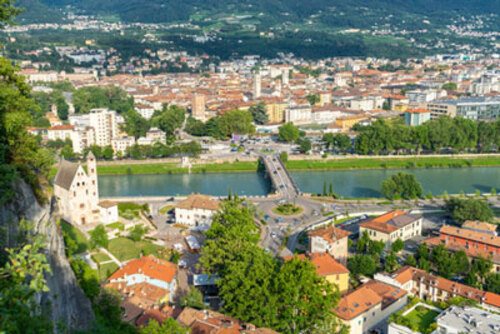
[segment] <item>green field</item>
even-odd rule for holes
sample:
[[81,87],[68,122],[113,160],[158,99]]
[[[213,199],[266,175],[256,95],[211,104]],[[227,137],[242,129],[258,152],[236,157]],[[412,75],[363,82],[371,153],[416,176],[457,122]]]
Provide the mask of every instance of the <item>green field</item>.
[[500,157],[486,157],[461,158],[447,157],[427,157],[391,158],[387,159],[375,158],[351,158],[331,160],[290,160],[286,163],[286,167],[290,170],[336,170],[359,169],[393,169],[416,168],[444,168],[477,167],[500,166]]
[[99,266],[98,272],[99,278],[102,281],[104,281],[119,268],[118,265],[113,262],[110,262]]
[[134,258],[138,258],[142,255],[148,255],[150,254],[157,255],[158,251],[163,248],[146,241],[135,242],[127,238],[117,238],[109,241],[108,250],[117,258],[121,261],[126,261]]
[[[171,163],[147,163],[143,164],[123,165],[102,165],[98,166],[98,175],[115,175],[138,174],[179,174],[188,173],[188,169],[186,168],[179,167],[179,164]],[[256,171],[258,166],[257,161],[253,161],[249,162],[244,162],[204,164],[194,165],[191,170],[192,173],[202,173],[225,172],[239,172]]]

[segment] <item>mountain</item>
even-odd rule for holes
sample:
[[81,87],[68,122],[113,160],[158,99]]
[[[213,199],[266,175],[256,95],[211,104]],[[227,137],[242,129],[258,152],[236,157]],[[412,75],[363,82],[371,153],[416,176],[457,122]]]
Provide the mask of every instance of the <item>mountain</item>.
[[[20,6],[27,2],[33,3],[37,1],[49,8],[58,8],[69,5],[90,14],[117,15],[124,21],[137,22],[169,22],[186,20],[196,13],[201,12],[207,12],[215,14],[226,13],[262,13],[267,16],[285,20],[302,19],[307,18],[311,15],[323,15],[333,9],[334,12],[344,12],[344,16],[355,18],[362,7],[370,10],[388,15],[402,15],[402,17],[421,16],[438,18],[454,15],[471,15],[493,13],[500,14],[500,0],[348,0],[239,0],[105,0],[20,0]],[[28,7],[28,13],[33,11]]]

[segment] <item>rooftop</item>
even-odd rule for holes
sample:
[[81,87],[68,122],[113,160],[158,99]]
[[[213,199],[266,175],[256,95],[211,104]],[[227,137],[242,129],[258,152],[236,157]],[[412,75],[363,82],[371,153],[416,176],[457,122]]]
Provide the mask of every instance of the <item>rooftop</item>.
[[340,229],[332,225],[332,226],[327,227],[314,230],[308,232],[309,237],[320,237],[324,239],[328,242],[331,243],[335,241],[340,240],[349,236],[350,232]]
[[127,276],[138,274],[142,274],[148,277],[171,283],[175,276],[177,271],[177,266],[170,262],[159,259],[151,255],[148,256],[144,256],[138,259],[131,260],[131,261],[111,275],[108,280],[110,282],[121,279]]
[[500,315],[491,313],[482,309],[471,307],[462,307],[452,306],[437,317],[437,322],[439,327],[446,327],[448,330],[453,328],[453,332],[461,333],[480,334],[495,334],[500,332]]
[[483,243],[495,247],[500,247],[500,237],[490,234],[476,231],[468,229],[460,228],[446,225],[441,227],[440,233],[456,237],[467,239],[473,241]]
[[379,231],[385,233],[391,233],[396,231],[414,222],[421,218],[417,215],[410,215],[405,211],[399,210],[395,210],[372,219],[364,223],[360,224],[360,226],[365,228]]
[[213,199],[209,196],[199,194],[195,194],[189,196],[183,201],[177,204],[176,208],[189,210],[196,209],[202,209],[215,211],[219,209],[219,202]]

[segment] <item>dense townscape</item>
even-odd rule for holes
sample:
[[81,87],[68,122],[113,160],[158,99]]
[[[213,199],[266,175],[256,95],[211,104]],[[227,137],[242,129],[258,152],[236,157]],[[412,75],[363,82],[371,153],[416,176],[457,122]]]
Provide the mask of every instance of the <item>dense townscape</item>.
[[[439,24],[434,21],[447,0],[426,14],[397,4],[403,23],[389,13],[384,24],[374,18],[381,9],[371,3],[329,6],[322,0],[312,1],[305,13],[298,11],[300,4],[251,0],[246,4],[190,0],[183,4],[147,0],[139,10],[135,0],[102,4],[92,1],[20,1],[24,14],[9,0],[0,0],[0,305],[0,333],[270,334],[274,333],[327,334],[500,333],[500,195],[500,56],[498,52],[498,2],[469,4],[470,16],[447,13]],[[378,39],[380,49],[388,38],[411,44],[414,53],[393,43],[391,51],[359,53],[346,49],[338,53],[324,49],[313,56],[298,47],[290,49],[263,40],[281,40],[295,28],[294,43],[319,45],[305,33],[301,42],[297,36],[309,25],[333,39],[333,18],[352,15],[353,9],[367,18],[341,36]],[[251,53],[253,32],[262,39]]]

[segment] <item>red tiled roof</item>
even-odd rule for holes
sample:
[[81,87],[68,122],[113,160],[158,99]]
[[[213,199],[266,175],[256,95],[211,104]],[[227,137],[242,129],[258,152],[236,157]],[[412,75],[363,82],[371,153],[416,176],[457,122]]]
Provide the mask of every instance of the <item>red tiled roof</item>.
[[320,237],[324,239],[330,243],[348,237],[350,234],[350,232],[338,228],[332,225],[332,226],[315,230],[308,232],[309,237]]
[[176,274],[177,270],[176,265],[170,262],[163,260],[157,258],[151,255],[147,256],[144,256],[138,259],[134,259],[129,262],[122,268],[118,270],[112,275],[109,277],[108,281],[116,280],[122,278],[127,275],[128,276],[141,273],[149,277],[167,282],[171,282],[174,278]]
[[366,228],[379,231],[385,233],[391,233],[398,230],[398,227],[390,224],[389,223],[393,218],[404,215],[407,213],[401,210],[395,210],[384,214],[364,223],[360,224],[360,227]]
[[496,247],[500,247],[500,237],[489,234],[461,228],[446,225],[441,227],[440,233],[464,239],[466,239]]

